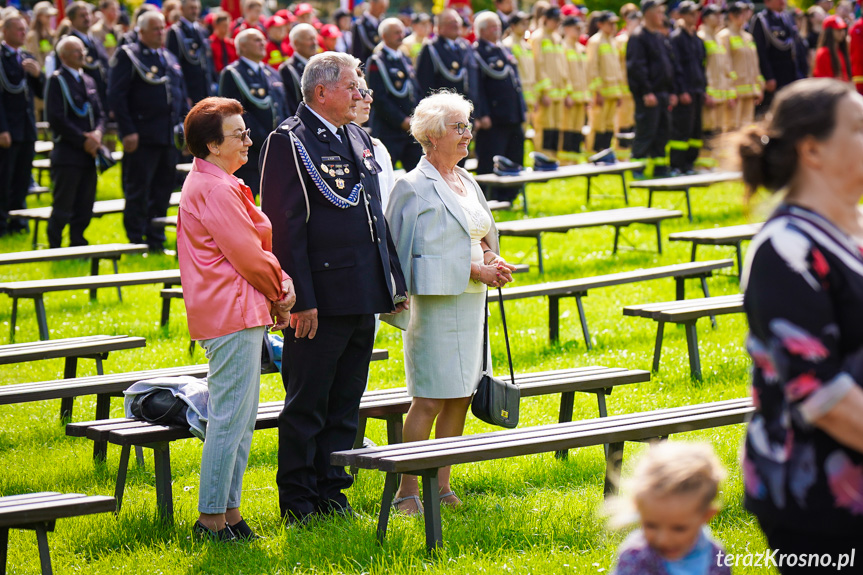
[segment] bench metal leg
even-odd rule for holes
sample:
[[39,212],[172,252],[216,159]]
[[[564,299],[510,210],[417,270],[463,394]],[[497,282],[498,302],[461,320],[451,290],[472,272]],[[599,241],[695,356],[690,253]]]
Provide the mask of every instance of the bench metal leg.
[[661,222],[657,221],[655,224],[657,237],[658,251],[659,254],[662,254],[662,245],[661,226]]
[[[91,261],[91,276],[97,276],[99,273],[99,258],[92,258]],[[97,290],[98,289],[94,288],[90,290],[90,300],[97,300]]]
[[[561,394],[559,413],[559,423],[567,423],[572,421],[575,391],[568,391]],[[555,452],[555,457],[562,460],[568,458],[568,450],[562,450]]]
[[659,368],[661,353],[663,338],[665,321],[658,321],[657,332],[655,344],[653,364],[652,371],[658,372]]
[[385,537],[393,499],[397,488],[398,480],[398,474],[394,473],[387,473],[385,477],[384,491],[383,491],[376,535],[378,542],[382,543]]
[[[701,276],[700,281],[701,279],[701,285],[703,293],[705,297],[710,297],[710,292],[706,280],[706,276]],[[713,329],[717,328],[717,321],[715,316],[711,314],[710,318]]]
[[13,296],[12,309],[10,321],[10,342],[14,342],[15,338],[15,329],[17,317],[18,302],[18,298]]
[[620,232],[620,226],[615,226],[615,231],[613,247],[613,254],[617,254]]
[[675,277],[675,296],[677,301],[685,299],[685,278],[681,277]]
[[164,327],[164,326],[168,325],[169,321],[170,310],[171,304],[171,298],[163,297],[161,315],[160,326]]
[[528,201],[527,194],[526,192],[527,188],[526,184],[521,186],[521,193],[523,200],[523,213],[528,216]]
[[152,445],[154,452],[156,491],[157,505],[160,518],[169,524],[173,522],[173,506],[171,478],[170,453],[169,442],[161,442]]
[[[118,268],[118,259],[112,259],[114,274],[118,274],[119,273]],[[119,285],[117,288],[118,298],[118,299],[121,303],[123,301],[121,288]]]
[[586,347],[587,350],[592,350],[592,345],[587,322],[582,300],[582,298],[587,296],[587,292],[582,294],[576,294],[575,296],[580,320]]
[[[360,417],[358,423],[357,432],[351,449],[357,449],[362,448],[364,439],[367,421],[367,417]],[[356,478],[359,470],[356,466],[352,465],[349,469],[349,473]]]
[[[110,414],[110,394],[98,394],[97,397],[95,420],[104,420],[109,418]],[[95,441],[94,444],[93,457],[95,462],[103,462],[106,460],[107,452],[107,441]]]
[[440,498],[438,480],[438,469],[433,469],[423,473],[422,477],[423,491],[423,500],[425,524],[426,542],[428,551],[430,552],[443,543],[442,534]]
[[589,205],[591,194],[591,183],[593,178],[591,176],[587,176],[587,184],[586,199],[586,203],[588,203]]
[[698,381],[702,381],[702,374],[698,346],[696,326],[695,320],[684,323],[685,327],[690,366],[692,376]]
[[652,202],[654,190],[653,189],[649,189],[648,192],[648,201],[647,208],[652,207]]
[[[121,448],[121,452],[115,488],[115,493],[116,505],[115,514],[119,513],[121,509],[127,474],[131,447],[130,445],[123,445]],[[136,445],[136,449],[140,449],[140,447]]]
[[541,234],[536,235],[538,258],[538,265],[540,274],[544,274],[544,269],[542,249]]
[[34,225],[32,241],[32,249],[37,249],[38,234],[39,230],[40,220],[35,219],[32,220]]
[[549,339],[552,343],[558,341],[559,337],[559,306],[560,298],[557,296],[549,296]]
[[403,443],[403,418],[402,414],[395,414],[386,416],[387,430],[387,441],[390,445]]
[[36,534],[40,558],[41,567],[43,575],[52,575],[53,573],[50,557],[50,550],[47,537],[47,531],[54,531],[54,521],[37,524],[34,527]]
[[693,244],[691,250],[691,261],[695,263],[696,259],[697,248],[699,244],[695,241],[693,239]]
[[738,273],[738,279],[740,280],[742,277],[742,254],[741,243],[743,242],[738,241],[735,246],[736,250],[737,267]]
[[98,358],[95,358],[96,362],[97,372],[98,375],[104,375],[103,366],[103,362],[102,364],[103,358],[101,357],[97,357]]
[[5,575],[6,573],[7,558],[8,552],[8,537],[9,529],[4,527],[5,528],[0,528],[0,574]]
[[602,418],[607,417],[607,408],[605,396],[610,394],[613,388],[606,388],[596,393],[598,405],[598,409],[599,417]]
[[617,495],[620,482],[620,477],[624,452],[624,442],[608,444],[606,452],[606,474],[604,484],[604,496]]
[[690,197],[690,189],[687,187],[684,192],[685,192],[687,208],[688,217],[690,224],[693,220],[692,211]]
[[[61,398],[60,415],[61,421],[71,421],[73,409],[74,397]],[[77,365],[77,357],[68,357],[65,359],[63,379],[73,379],[76,377]]]
[[143,447],[139,446],[135,446],[136,460],[137,466],[142,469],[145,467],[145,462],[144,458]]
[[34,298],[34,303],[40,335],[40,340],[49,340],[49,332],[47,322],[47,318],[42,295],[40,294]]
[[622,186],[625,203],[628,207],[629,204],[628,197],[628,187],[626,182],[625,173],[621,171],[620,175]]

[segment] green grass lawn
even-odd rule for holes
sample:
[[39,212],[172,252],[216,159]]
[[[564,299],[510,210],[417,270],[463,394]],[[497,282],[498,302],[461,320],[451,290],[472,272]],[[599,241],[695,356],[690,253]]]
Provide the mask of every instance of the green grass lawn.
[[[131,465],[122,513],[61,520],[49,538],[56,573],[418,573],[607,573],[613,568],[616,550],[626,533],[607,531],[601,518],[604,461],[601,447],[580,449],[561,462],[549,454],[459,466],[453,472],[453,485],[466,505],[443,511],[444,547],[432,557],[425,552],[423,520],[393,516],[385,544],[377,545],[374,533],[384,475],[363,470],[348,495],[360,518],[315,523],[303,530],[281,528],[276,490],[277,432],[269,430],[256,433],[244,486],[244,514],[252,528],[268,538],[251,545],[201,544],[189,537],[196,517],[201,443],[192,439],[173,444],[172,460],[175,525],[162,525],[156,517],[152,458],[142,470]],[[597,290],[584,300],[595,348],[585,352],[574,300],[561,301],[561,342],[549,344],[547,302],[537,298],[508,303],[507,314],[516,371],[534,371],[592,365],[650,369],[656,323],[621,315],[625,305],[674,299],[674,281],[668,279]],[[0,407],[0,495],[49,490],[112,495],[120,450],[110,446],[106,464],[93,466],[91,441],[66,437],[58,416],[58,401]],[[114,290],[102,290],[94,303],[87,292],[52,293],[45,298],[52,338],[105,334],[126,334],[147,337],[147,348],[113,353],[104,365],[107,373],[205,362],[200,347],[190,359],[183,303],[174,301],[170,326],[159,328],[160,300],[158,286],[124,288],[122,304]],[[749,382],[749,360],[744,349],[745,317],[721,316],[714,331],[706,318],[698,323],[704,382],[690,380],[684,331],[671,327],[666,332],[661,369],[649,383],[618,387],[608,399],[609,413],[616,414],[746,396]],[[654,227],[636,226],[624,231],[625,240],[639,249],[612,254],[613,228],[594,228],[543,237],[546,276],[537,274],[535,240],[503,237],[503,255],[511,262],[532,264],[532,273],[516,276],[523,285],[689,261],[689,244],[664,242],[664,254],[657,255]],[[723,509],[710,526],[730,552],[762,551],[767,546],[754,518],[742,509],[742,482],[738,460],[744,427],[735,426],[680,435],[674,439],[710,441],[730,473],[722,492]],[[624,207],[618,177],[597,180],[613,198],[595,198],[585,206],[585,184],[581,179],[529,187],[530,217]],[[746,223],[765,214],[746,214],[739,183],[693,191],[694,223],[682,218],[663,223],[662,233]],[[384,325],[375,344],[389,350],[391,359],[371,365],[370,388],[404,386],[401,335]],[[90,274],[87,261],[0,268],[3,281]],[[40,566],[33,532],[10,532],[9,573],[37,573]],[[0,383],[11,383],[62,378],[62,359],[0,367]],[[521,426],[557,422],[558,396],[522,400]],[[120,215],[94,219],[86,235],[91,243],[126,242]],[[176,268],[175,257],[124,257],[120,272]],[[21,301],[16,342],[39,339],[31,301]],[[506,359],[499,314],[494,310],[490,323],[495,366],[504,371]],[[739,292],[737,276],[726,273],[708,280],[713,296]],[[262,377],[262,401],[283,400],[284,392],[277,374]],[[101,179],[98,200],[120,197],[117,168]],[[575,418],[597,417],[595,397],[584,395],[576,398]],[[93,419],[95,397],[77,398],[74,420]],[[29,236],[0,238],[2,252],[30,249]],[[7,343],[12,301],[6,299],[0,309],[0,343]],[[701,247],[699,259],[733,258],[733,249]],[[379,444],[386,441],[384,423],[370,421],[367,435]],[[658,194],[656,207],[681,207],[683,195]],[[645,447],[627,444],[624,471]],[[469,416],[466,433],[474,434],[492,429]],[[515,211],[495,214],[499,221],[523,217],[518,199]],[[94,361],[81,360],[79,375],[95,374]],[[646,205],[646,192],[630,192],[631,205]],[[687,297],[700,297],[700,288],[695,280],[687,286]],[[111,417],[122,416],[121,401],[114,400]],[[766,573],[763,568],[739,568],[735,573]]]

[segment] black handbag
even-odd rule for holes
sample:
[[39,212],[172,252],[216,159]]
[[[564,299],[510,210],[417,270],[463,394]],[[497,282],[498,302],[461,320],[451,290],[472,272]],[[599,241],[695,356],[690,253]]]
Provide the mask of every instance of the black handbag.
[[165,389],[155,389],[146,393],[136,395],[131,404],[130,408],[134,417],[155,424],[182,427],[188,429],[190,428],[187,418],[188,405],[181,399],[173,395],[172,391]]
[[513,428],[517,426],[519,417],[519,410],[520,392],[515,380],[507,329],[501,288],[498,286],[499,302],[503,325],[511,380],[507,381],[495,378],[486,373],[489,344],[488,343],[488,303],[486,299],[483,345],[482,356],[483,354],[482,373],[478,387],[472,399],[471,410],[474,416],[487,423],[506,428]]

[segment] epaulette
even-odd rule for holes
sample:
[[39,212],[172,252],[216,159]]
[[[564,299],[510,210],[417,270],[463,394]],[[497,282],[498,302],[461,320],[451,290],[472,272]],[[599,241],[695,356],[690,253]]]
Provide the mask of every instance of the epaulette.
[[300,125],[300,120],[298,116],[291,116],[282,122],[276,130],[280,132],[286,133],[290,132]]

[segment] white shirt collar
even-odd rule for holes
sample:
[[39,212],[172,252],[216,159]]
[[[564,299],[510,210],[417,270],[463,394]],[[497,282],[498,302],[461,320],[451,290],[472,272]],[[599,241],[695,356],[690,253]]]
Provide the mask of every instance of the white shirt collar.
[[394,50],[390,48],[384,44],[382,44],[383,49],[387,52],[386,53],[392,56],[397,59],[400,59],[400,53],[396,50]]
[[302,57],[299,53],[295,52],[293,56],[294,58],[304,65],[308,64],[308,59]]
[[319,114],[312,108],[308,107],[309,111],[310,111],[331,131],[333,135],[337,135],[337,127],[333,124],[324,118]]
[[80,80],[80,71],[72,68],[64,64],[61,64],[63,68],[70,72],[76,80]]
[[367,12],[366,15],[366,19],[372,23],[376,27],[377,27],[379,23],[379,19]]
[[194,28],[194,24],[185,18],[181,16],[180,19],[181,22],[191,28]]
[[4,47],[14,54],[16,54],[18,53],[18,49],[14,48],[9,45],[4,41],[2,43],[3,48]]
[[259,71],[261,67],[261,65],[245,57],[239,57],[241,58],[239,59],[243,61],[254,70]]

